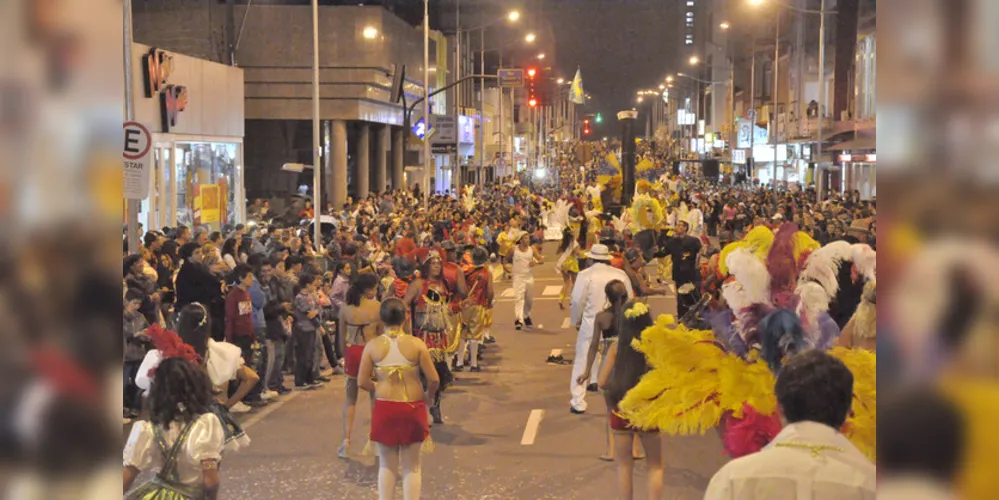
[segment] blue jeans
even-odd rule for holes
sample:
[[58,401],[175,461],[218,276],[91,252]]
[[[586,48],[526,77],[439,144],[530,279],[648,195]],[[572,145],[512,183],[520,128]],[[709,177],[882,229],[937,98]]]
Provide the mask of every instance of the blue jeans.
[[287,353],[287,342],[284,340],[275,340],[273,341],[267,340],[267,347],[268,355],[271,356],[269,360],[265,377],[268,389],[272,390],[276,390],[283,387],[284,382],[283,369]]

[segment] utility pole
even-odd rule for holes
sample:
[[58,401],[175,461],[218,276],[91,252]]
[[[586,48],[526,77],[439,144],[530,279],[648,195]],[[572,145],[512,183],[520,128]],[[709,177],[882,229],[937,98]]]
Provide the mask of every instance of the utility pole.
[[[124,37],[123,56],[125,99],[125,121],[133,121],[135,116],[132,58],[133,33],[131,0],[123,0],[123,31]],[[128,242],[128,252],[136,255],[139,251],[138,219],[139,201],[128,199],[127,204],[127,228],[126,235]]]
[[[454,108],[455,146],[454,161],[452,169],[453,183],[455,187],[456,196],[460,197],[463,187],[461,163],[459,126],[461,111],[461,95],[463,89],[459,88],[455,88],[454,92],[455,100]],[[456,50],[455,54],[456,66],[456,76],[455,81],[459,81],[463,76],[461,72],[462,66],[462,35],[460,25],[460,0],[456,0]]]
[[823,201],[826,181],[822,164],[823,130],[824,114],[823,110],[825,101],[825,83],[824,70],[825,48],[825,28],[826,0],[822,0],[820,7],[820,18],[818,68],[819,73],[818,88],[818,96],[819,104],[818,108],[817,147],[817,155],[815,159],[815,174],[818,178],[815,180],[818,201]]
[[779,135],[778,101],[779,77],[779,55],[780,27],[781,13],[778,9],[776,19],[776,24],[775,45],[773,69],[774,76],[773,81],[772,99],[773,105],[772,115],[773,147],[773,161],[771,181],[774,188],[777,186],[777,175]]
[[320,120],[319,69],[319,39],[318,35],[319,21],[318,0],[312,0],[313,34],[313,66],[312,99],[313,109],[312,132],[313,139],[312,143],[313,149],[313,204],[314,218],[313,222],[314,228],[313,243],[318,251],[323,245],[320,219],[322,211],[321,183]]
[[[430,118],[430,86],[429,31],[429,0],[424,0],[424,21],[423,25],[424,37],[424,103],[423,101],[425,130],[429,131],[431,122]],[[426,136],[423,145],[423,184],[424,208],[428,210],[430,197],[429,190],[429,181],[432,167],[430,141]]]
[[485,87],[485,37],[486,27],[481,28],[480,45],[480,75],[482,75],[480,79],[480,87],[479,112],[480,118],[479,137],[480,141],[479,148],[479,163],[477,171],[476,182],[477,186],[482,186],[485,166],[485,136],[484,127],[485,123],[484,106],[486,88]]

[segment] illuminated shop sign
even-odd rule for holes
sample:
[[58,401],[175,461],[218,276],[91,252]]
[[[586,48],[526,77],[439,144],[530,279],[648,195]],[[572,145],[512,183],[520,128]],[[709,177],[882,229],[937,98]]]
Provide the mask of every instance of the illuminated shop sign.
[[166,133],[176,126],[180,112],[185,110],[188,103],[188,90],[186,86],[174,85],[169,82],[174,69],[174,56],[160,49],[152,48],[142,57],[143,79],[146,98],[159,98],[162,131]]

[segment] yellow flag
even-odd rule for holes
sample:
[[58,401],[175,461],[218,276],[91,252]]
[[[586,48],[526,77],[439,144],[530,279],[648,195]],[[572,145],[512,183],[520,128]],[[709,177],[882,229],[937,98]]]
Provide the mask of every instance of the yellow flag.
[[571,102],[578,104],[585,104],[585,93],[583,89],[583,85],[580,68],[577,68],[577,71],[571,85],[570,98]]

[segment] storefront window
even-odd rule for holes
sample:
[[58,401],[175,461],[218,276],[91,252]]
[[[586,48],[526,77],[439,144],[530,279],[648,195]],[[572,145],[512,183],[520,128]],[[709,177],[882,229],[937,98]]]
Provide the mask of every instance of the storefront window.
[[235,224],[238,218],[237,193],[241,182],[237,177],[239,170],[239,144],[231,143],[176,143],[177,164],[177,211],[178,223],[193,227],[207,225],[216,230],[227,224]]

